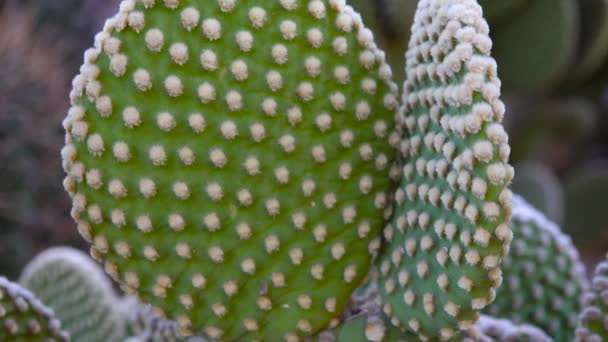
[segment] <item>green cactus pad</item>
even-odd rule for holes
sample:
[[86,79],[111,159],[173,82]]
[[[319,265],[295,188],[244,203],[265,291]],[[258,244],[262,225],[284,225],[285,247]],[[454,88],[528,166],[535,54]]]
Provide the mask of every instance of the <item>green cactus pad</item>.
[[557,224],[563,224],[565,202],[564,195],[561,183],[559,179],[552,169],[540,162],[532,161],[528,161],[515,166],[515,174],[518,175],[514,179],[511,187],[512,191],[523,197],[526,201],[546,215],[549,219]]
[[575,72],[571,72],[570,80],[575,82],[567,82],[564,87],[574,88],[582,82],[593,78],[598,74],[603,74],[603,72],[598,72],[602,67],[608,56],[608,0],[578,0],[582,18],[581,39],[579,53],[577,60]]
[[69,333],[61,329],[61,323],[54,315],[53,310],[43,304],[29,291],[16,284],[9,281],[5,277],[0,277],[0,340],[7,342],[29,342],[40,341],[49,342],[70,341]]
[[598,246],[605,247],[605,242],[608,238],[608,224],[606,220],[606,202],[604,197],[608,190],[608,160],[603,160],[598,163],[584,166],[566,181],[565,188],[566,203],[565,222],[565,231],[572,235],[575,242],[579,243],[583,243],[588,246]]
[[372,251],[378,248],[383,220],[390,215],[391,180],[400,174],[393,166],[394,145],[399,141],[392,122],[397,105],[396,85],[390,81],[391,71],[359,16],[341,0],[312,0],[305,4],[295,0],[262,1],[210,0],[126,0],[96,39],[95,48],[86,52],[82,73],[73,80],[72,107],[65,122],[68,142],[62,153],[68,175],[65,184],[73,199],[73,215],[83,236],[93,244],[92,256],[105,262],[105,270],[129,290],[154,306],[156,312],[176,321],[184,333],[204,333],[212,339],[294,341],[297,337],[315,333],[336,319],[354,289],[367,273]]
[[81,251],[68,247],[55,247],[42,252],[27,265],[20,278],[20,284],[32,292],[53,310],[65,329],[74,341],[91,342],[122,342],[124,327],[124,323],[116,310],[117,299],[113,291],[111,284],[99,266],[89,257]]
[[409,50],[406,54],[408,79],[404,86],[402,116],[398,119],[405,135],[400,148],[403,159],[403,183],[396,193],[395,215],[384,231],[385,243],[379,260],[381,297],[384,303],[383,311],[399,326],[416,334],[424,341],[434,337],[449,338],[459,330],[468,329],[478,318],[478,311],[494,300],[495,289],[501,282],[500,260],[507,251],[511,238],[509,225],[511,191],[507,187],[513,177],[513,169],[507,162],[510,151],[507,135],[501,123],[505,108],[500,99],[500,82],[495,61],[490,56],[491,41],[488,35],[488,25],[481,15],[481,9],[475,0],[455,1],[424,0],[419,2]]
[[531,91],[538,92],[549,91],[556,86],[558,82],[563,80],[576,57],[580,26],[580,15],[577,0],[535,0],[530,2],[526,9],[521,13],[513,17],[503,26],[494,31],[492,35],[494,46],[493,50],[497,61],[500,66],[501,78],[506,89],[517,91]]
[[322,332],[314,338],[309,338],[303,342],[402,342],[412,341],[412,335],[403,334],[397,327],[385,323],[381,316],[362,316],[345,322],[336,328]]
[[582,294],[588,287],[588,281],[585,274],[585,268],[579,258],[578,252],[571,242],[570,237],[562,233],[558,226],[546,219],[543,214],[531,206],[521,197],[514,195],[513,202],[514,208],[512,221],[513,241],[509,255],[503,261],[503,271],[504,283],[498,291],[496,301],[485,310],[493,316],[509,319],[516,323],[529,323],[537,326],[545,331],[557,341],[572,341],[577,322],[577,316],[581,309]]
[[518,15],[521,10],[526,8],[526,6],[532,1],[526,0],[514,0],[508,1],[486,0],[479,0],[479,3],[482,7],[484,16],[493,27],[505,23],[509,22]]
[[608,314],[608,261],[604,260],[596,266],[592,282],[592,287],[585,295],[583,301],[583,309],[579,317],[579,321],[576,333],[576,341],[585,342],[601,342],[608,339],[608,326],[607,322]]

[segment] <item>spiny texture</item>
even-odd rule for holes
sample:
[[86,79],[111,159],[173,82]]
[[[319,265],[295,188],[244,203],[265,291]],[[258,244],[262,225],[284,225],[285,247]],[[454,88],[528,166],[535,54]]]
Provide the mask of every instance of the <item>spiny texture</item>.
[[579,317],[579,321],[576,333],[576,340],[582,342],[600,342],[608,339],[608,261],[604,260],[603,262],[599,263],[596,267],[592,282],[592,288],[584,295],[582,312]]
[[393,164],[393,149],[399,139],[392,122],[397,105],[395,85],[390,82],[391,70],[360,18],[343,0],[279,1],[191,0],[126,0],[96,39],[95,48],[87,51],[81,74],[75,78],[71,109],[65,122],[67,144],[62,153],[68,176],[64,182],[73,199],[73,215],[83,236],[92,243],[92,256],[105,262],[105,270],[131,292],[136,292],[158,312],[177,322],[184,333],[204,333],[213,339],[234,340],[260,339],[293,341],[335,322],[352,291],[367,273],[372,251],[378,248],[383,220],[390,215],[391,179],[400,176]]
[[395,196],[396,204],[395,215],[384,231],[385,242],[379,262],[380,274],[380,290],[384,311],[393,324],[417,334],[422,341],[435,337],[446,339],[454,335],[458,329],[468,329],[478,318],[478,312],[494,300],[495,290],[502,282],[500,263],[507,250],[513,235],[507,223],[511,212],[511,192],[507,187],[513,176],[513,169],[507,162],[510,151],[507,135],[501,123],[505,108],[499,97],[500,89],[496,63],[490,56],[491,41],[488,35],[489,28],[475,0],[421,0],[419,4],[407,53],[407,80],[404,85],[403,106],[399,122],[404,138],[400,147],[403,163],[403,181]]
[[111,284],[98,265],[82,252],[68,247],[57,247],[46,250],[40,254],[26,266],[19,282],[31,291],[54,311],[59,320],[63,323],[64,329],[69,332],[74,341],[91,342],[122,342],[124,329],[124,323],[116,310],[117,299],[113,291]]
[[[499,319],[482,315],[474,328],[475,332],[469,332],[468,335],[470,336],[468,341],[485,342],[552,342],[553,340],[545,332],[538,328],[527,324],[517,325],[510,321],[505,319]],[[467,338],[463,338],[463,342],[467,341]]]
[[69,334],[61,329],[61,323],[56,319],[52,310],[40,302],[32,293],[18,285],[9,281],[5,277],[0,277],[0,340],[8,342],[17,341],[27,342],[40,341],[50,342],[66,341],[70,340]]
[[558,226],[546,219],[539,211],[532,207],[519,196],[513,196],[514,208],[512,226],[514,240],[509,254],[503,261],[503,274],[505,281],[498,291],[496,300],[486,311],[496,317],[507,318],[516,323],[527,323],[535,325],[544,330],[557,341],[572,341],[577,323],[577,316],[581,309],[581,296],[588,287],[584,266],[580,260],[578,254],[569,237],[561,232]]
[[128,316],[128,323],[133,334],[139,335],[139,339],[142,341],[153,341],[157,342],[172,341],[176,341],[181,337],[178,328],[177,323],[162,318],[155,315],[152,309],[149,305],[135,303],[131,307],[131,311]]
[[382,342],[413,341],[410,334],[409,338],[397,328],[387,323],[386,325],[381,315],[373,315],[369,316],[363,316],[354,318],[343,323],[339,326],[333,329],[322,332],[318,336],[304,340],[304,342]]

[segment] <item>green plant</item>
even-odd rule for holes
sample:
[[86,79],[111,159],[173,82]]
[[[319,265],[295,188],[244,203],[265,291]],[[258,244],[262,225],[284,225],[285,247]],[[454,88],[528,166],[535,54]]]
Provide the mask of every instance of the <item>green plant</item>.
[[504,284],[498,289],[496,301],[485,310],[493,316],[507,318],[516,323],[526,323],[533,324],[543,329],[557,341],[569,341],[573,339],[581,304],[582,296],[588,287],[588,281],[585,274],[585,268],[580,260],[578,252],[567,235],[561,232],[558,226],[553,223],[519,196],[513,196],[514,209],[511,226],[513,233],[513,241],[509,255],[503,261],[503,270]]
[[69,332],[71,337],[75,341],[90,342],[120,342],[124,337],[124,323],[116,311],[117,298],[108,279],[98,265],[85,254],[77,250],[66,247],[55,247],[47,250],[35,257],[24,269],[19,282],[32,292],[54,311],[56,316],[62,323],[65,330]]
[[587,342],[597,342],[604,341],[608,336],[608,327],[606,323],[606,315],[608,304],[608,261],[604,260],[596,266],[592,282],[592,287],[585,295],[583,301],[583,309],[579,317],[579,321],[576,331],[576,341]]
[[488,26],[476,1],[419,1],[407,57],[407,79],[404,86],[403,106],[398,122],[402,127],[403,139],[400,146],[403,174],[402,186],[396,191],[396,212],[388,226],[384,229],[385,245],[379,258],[380,290],[384,311],[394,324],[415,334],[422,340],[438,337],[446,339],[473,325],[478,319],[478,311],[494,300],[496,288],[501,284],[500,261],[507,251],[512,236],[508,224],[511,208],[511,193],[507,187],[513,176],[513,169],[507,162],[510,150],[507,135],[501,123],[505,108],[500,99],[500,81],[497,76],[496,63],[490,56],[491,41],[488,35]]
[[525,199],[529,204],[543,213],[549,219],[559,225],[563,224],[564,216],[565,201],[562,186],[560,181],[551,168],[542,163],[533,161],[528,161],[515,165],[515,172],[516,176],[514,179],[511,187],[512,191]]
[[0,277],[0,339],[7,342],[46,341],[58,342],[63,341],[69,341],[69,334],[61,329],[61,323],[55,317],[52,310],[40,302],[32,293],[18,285],[9,281],[5,277]]
[[385,217],[390,214],[391,178],[399,175],[392,166],[396,135],[392,121],[397,104],[396,87],[390,80],[392,72],[356,13],[341,1],[310,1],[306,6],[294,0],[237,2],[233,0],[204,1],[126,1],[97,37],[95,48],[87,51],[81,74],[75,78],[71,109],[65,123],[67,144],[62,153],[67,176],[65,184],[73,199],[73,215],[83,236],[93,244],[92,254],[127,291],[136,293],[159,312],[177,321],[183,333],[203,333],[212,338],[292,340],[335,323],[351,292],[366,274]]

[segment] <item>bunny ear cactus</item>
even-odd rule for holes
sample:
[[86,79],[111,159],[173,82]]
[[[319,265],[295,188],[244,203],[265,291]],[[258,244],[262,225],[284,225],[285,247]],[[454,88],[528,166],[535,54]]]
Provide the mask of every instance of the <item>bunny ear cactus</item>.
[[510,319],[517,323],[526,322],[537,326],[545,331],[558,341],[572,341],[577,323],[577,316],[581,310],[581,298],[588,285],[584,266],[580,260],[578,253],[568,236],[561,232],[558,226],[551,222],[541,213],[518,196],[513,197],[514,208],[512,226],[514,240],[509,254],[503,261],[503,271],[504,283],[498,291],[496,301],[486,310],[491,315]]
[[42,252],[27,265],[21,276],[20,283],[31,291],[52,309],[61,321],[73,340],[85,342],[119,342],[123,340],[124,322],[116,309],[117,299],[113,291],[111,284],[98,265],[82,252],[68,247],[55,247]]
[[9,342],[16,341],[14,342],[50,341],[54,342],[69,341],[70,339],[69,333],[61,329],[61,323],[54,315],[53,310],[41,303],[31,292],[20,286],[7,280],[6,278],[0,276],[0,340]]
[[600,342],[608,339],[608,272],[608,261],[604,260],[603,262],[599,263],[596,267],[592,282],[592,288],[584,295],[583,304],[583,309],[579,317],[579,321],[576,333],[576,341],[585,342]]
[[393,166],[393,149],[399,142],[392,123],[397,105],[396,85],[390,81],[391,71],[360,18],[343,0],[281,1],[191,0],[126,0],[96,39],[95,48],[87,50],[81,74],[75,78],[71,108],[65,121],[67,143],[62,153],[67,174],[65,186],[73,198],[73,215],[83,236],[92,243],[91,254],[105,264],[105,270],[128,290],[154,306],[156,312],[176,321],[183,333],[205,334],[212,339],[294,341],[335,322],[350,295],[368,271],[372,251],[378,249],[384,219],[390,215],[391,178],[400,174]]
[[[469,334],[474,341],[485,342],[495,341],[526,342],[550,342],[554,341],[545,332],[538,328],[527,324],[519,325],[505,319],[500,319],[488,316],[482,315],[475,327],[475,330],[480,334],[472,333]],[[476,335],[480,337],[472,337]]]
[[488,35],[489,28],[476,1],[422,0],[418,4],[407,57],[407,80],[404,85],[403,106],[399,120],[404,135],[400,148],[402,156],[403,183],[396,193],[395,215],[384,231],[385,243],[379,260],[381,297],[385,314],[391,317],[391,323],[418,335],[420,340],[435,338],[448,339],[458,331],[471,327],[478,318],[478,312],[494,300],[495,290],[501,283],[500,259],[506,254],[512,235],[508,222],[511,210],[511,192],[507,187],[513,176],[513,169],[507,162],[510,150],[507,135],[501,123],[505,109],[500,99],[500,82],[495,61],[490,56],[491,41]]

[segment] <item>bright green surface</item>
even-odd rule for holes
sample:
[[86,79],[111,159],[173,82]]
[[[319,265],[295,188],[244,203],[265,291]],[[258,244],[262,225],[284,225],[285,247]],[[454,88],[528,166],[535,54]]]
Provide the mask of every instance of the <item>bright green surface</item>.
[[[98,157],[88,153],[86,142],[75,142],[79,160],[88,170],[96,169],[102,172],[104,185],[97,190],[82,183],[76,185],[76,192],[85,196],[89,206],[96,204],[102,209],[103,223],[92,223],[92,235],[98,243],[95,252],[117,269],[119,278],[124,282],[127,272],[138,275],[140,296],[178,321],[190,320],[193,333],[199,333],[214,328],[221,329],[225,340],[254,338],[280,340],[288,333],[302,334],[307,321],[311,332],[318,331],[340,312],[351,292],[365,275],[370,261],[369,244],[382,227],[384,207],[383,196],[388,198],[390,186],[389,173],[393,152],[387,141],[392,130],[393,111],[382,105],[390,88],[378,78],[379,58],[369,70],[359,64],[359,54],[365,50],[357,44],[357,32],[341,32],[335,25],[338,15],[325,0],[326,17],[314,19],[303,4],[289,13],[276,2],[254,1],[238,2],[233,11],[222,12],[216,1],[180,1],[179,9],[171,10],[158,1],[153,8],[145,10],[145,28],[139,34],[129,29],[111,34],[122,41],[120,52],[129,57],[126,75],[116,78],[109,70],[109,57],[101,55],[98,61],[102,94],[112,97],[113,113],[108,119],[101,118],[93,103],[85,95],[78,102],[87,109],[88,136],[97,133],[103,137],[106,151]],[[201,32],[200,26],[188,32],[181,24],[179,12],[188,5],[199,9],[201,19],[216,18],[221,24],[221,39],[210,41]],[[158,27],[164,34],[165,44],[161,52],[148,51],[144,42],[145,31]],[[135,88],[132,77],[137,68],[144,68],[151,73],[153,88],[144,93]],[[167,50],[176,41],[188,45],[189,60],[182,66],[173,63]],[[180,97],[169,97],[162,83],[168,75],[176,75],[183,81],[184,91]],[[124,125],[121,114],[126,106],[135,106],[141,114],[141,124],[131,129]],[[199,54],[206,49],[214,50],[219,63],[216,72],[201,69]],[[120,164],[112,154],[112,145],[120,140],[130,145],[131,160]],[[196,90],[204,81],[213,84],[217,95],[215,101],[201,103]],[[263,6],[267,15],[262,29],[253,28],[248,15],[253,6]],[[162,132],[156,124],[156,114],[169,111],[177,124],[170,132]],[[152,145],[162,145],[167,156],[165,165],[155,167],[147,155]],[[251,32],[254,47],[248,52],[241,51],[234,38],[240,30]],[[231,63],[238,59],[248,64],[248,79],[237,81],[231,73]],[[156,195],[146,200],[140,193],[138,183],[145,176],[156,183]],[[199,111],[206,119],[206,129],[198,134],[188,126],[188,116]],[[281,72],[283,87],[273,93],[264,78],[269,70]],[[297,25],[297,36],[292,40],[284,39],[279,29],[283,20],[292,20]],[[127,197],[117,199],[107,192],[110,180],[120,180],[127,189]],[[275,63],[270,50],[279,42],[288,49],[288,63]],[[230,90],[242,95],[242,109],[232,112],[224,99]],[[314,87],[314,99],[305,101],[295,93],[301,82],[308,82]],[[305,69],[305,60],[315,55],[321,63],[320,75],[312,77]],[[323,36],[322,45],[315,49],[306,39],[307,29],[318,28]],[[171,190],[175,182],[185,182],[191,191],[187,199],[178,199]],[[173,232],[167,223],[170,214],[180,214],[186,224],[183,230]],[[196,157],[192,165],[183,165],[176,152],[183,147],[189,147]],[[125,213],[127,225],[120,228],[111,223],[111,211],[118,208]],[[239,134],[231,140],[222,135],[221,125],[229,120],[235,124]],[[265,126],[265,138],[258,143],[253,140],[249,130],[255,122]],[[340,56],[333,51],[332,41],[338,37],[347,38],[347,54]],[[260,162],[260,174],[250,175],[244,168],[245,160],[253,156]],[[290,134],[295,138],[295,150],[287,153],[279,144],[280,137]],[[329,98],[338,91],[344,95],[346,106],[341,110],[333,109]],[[324,113],[331,114],[331,125],[323,133],[316,125],[316,117]],[[372,113],[365,119],[355,118],[355,107],[366,100]],[[276,100],[277,110],[274,116],[266,115],[261,108],[262,100]],[[333,73],[338,66],[347,68],[350,74],[347,84],[340,84]],[[136,220],[146,214],[152,223],[152,231],[144,232],[137,229]],[[298,106],[303,113],[301,122],[290,123],[287,117],[288,109]],[[213,149],[223,150],[227,163],[219,166],[209,159]],[[204,225],[204,218],[215,213],[221,224],[214,232]],[[213,183],[220,185],[224,196],[213,201],[206,188]],[[288,181],[282,185],[274,175],[280,166],[289,170]],[[238,202],[238,192],[248,190],[254,199],[248,206]],[[126,242],[130,249],[130,257],[122,257],[116,251],[116,242]],[[243,272],[241,264],[247,257],[255,261],[255,271],[250,274]],[[278,213],[270,215],[265,204],[272,199],[277,199],[281,205]],[[272,310],[264,311],[255,303],[264,295],[272,301]],[[373,79],[377,89],[372,94],[362,91],[363,79]],[[191,257],[185,258],[176,255],[177,244],[188,244]],[[205,290],[194,288],[192,278],[199,274],[205,275]],[[222,248],[223,261],[213,261],[209,255],[213,247]],[[341,143],[341,135],[350,130],[355,138],[349,147]],[[161,275],[170,280],[170,286],[159,293],[157,281]],[[252,231],[250,236],[238,235],[237,226],[246,222]],[[144,255],[144,247],[154,247],[159,256],[154,261]],[[256,319],[258,331],[249,332],[245,328],[245,319]],[[303,192],[304,181],[314,181],[316,187],[309,196]],[[271,235],[281,243],[277,250],[268,249],[266,242]],[[353,172],[343,180],[339,168],[349,162]],[[313,148],[324,147],[325,161],[313,158]],[[298,302],[299,296],[310,296],[311,306],[308,310]],[[296,263],[289,254],[297,248],[302,250],[302,259]],[[223,305],[228,312],[223,316],[213,312],[213,304]],[[359,185],[366,176],[372,180],[371,187],[363,192]],[[322,240],[312,232],[322,224],[327,233]],[[225,289],[227,284],[237,284],[238,292],[230,297]],[[285,287],[273,282],[273,275],[284,275]],[[293,216],[307,218],[302,227],[295,227]],[[310,273],[313,266],[323,269],[322,275],[316,279]],[[192,299],[192,308],[179,301],[189,295]],[[336,300],[335,309],[327,310],[325,302]],[[360,235],[357,228],[368,225],[370,232]],[[345,255],[333,256],[332,249],[344,249]],[[99,248],[105,238],[110,249]],[[82,220],[93,221],[88,214],[82,213]]]

